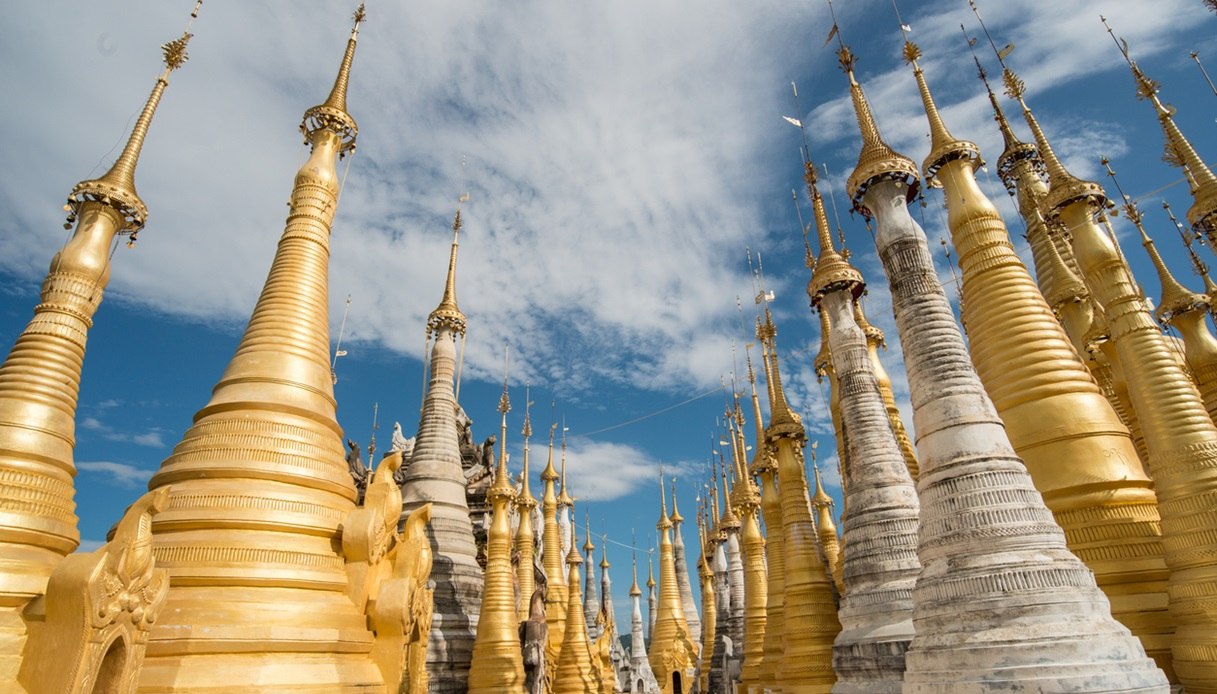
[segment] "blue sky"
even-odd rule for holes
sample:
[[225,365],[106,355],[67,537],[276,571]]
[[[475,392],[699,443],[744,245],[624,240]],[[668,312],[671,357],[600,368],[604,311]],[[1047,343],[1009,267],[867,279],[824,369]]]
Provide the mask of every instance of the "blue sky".
[[[847,241],[871,286],[867,312],[890,338],[885,360],[907,414],[907,394],[886,284],[862,220],[848,214],[842,182],[856,160],[858,142],[845,81],[825,40],[832,23],[821,3],[710,3],[688,8],[632,2],[582,6],[535,2],[505,6],[458,3],[369,6],[349,92],[349,109],[362,128],[332,234],[331,323],[335,338],[345,296],[353,300],[336,390],[346,433],[366,445],[378,401],[383,449],[395,419],[412,432],[421,398],[424,317],[440,299],[454,200],[468,190],[457,295],[470,323],[461,396],[479,440],[496,431],[503,344],[513,351],[508,446],[518,467],[525,381],[532,383],[535,471],[543,465],[546,425],[563,416],[570,430],[571,486],[597,531],[627,545],[633,529],[643,547],[654,538],[659,464],[678,474],[685,516],[690,516],[724,399],[717,389],[750,338],[752,290],[744,248],[761,252],[776,304],[784,383],[825,455],[825,476],[835,484],[825,392],[812,371],[819,324],[807,307],[801,238],[790,191],[798,188],[805,218],[797,133],[779,117],[798,114],[808,125],[813,157],[826,165]],[[112,283],[90,336],[78,416],[78,498],[82,538],[97,541],[141,490],[204,402],[234,348],[265,277],[282,225],[292,175],[306,154],[295,128],[303,111],[327,94],[347,36],[350,3],[216,3],[203,7],[186,67],[174,74],[147,143],[136,182],[152,213],[136,248],[116,250]],[[0,168],[0,342],[9,346],[30,315],[45,266],[63,240],[61,204],[73,184],[110,164],[159,71],[159,44],[179,34],[193,3],[141,1],[122,5],[45,2],[13,6],[0,29],[0,145],[9,165]],[[1158,203],[1165,196],[1181,218],[1191,199],[1178,171],[1159,161],[1163,140],[1150,106],[1135,100],[1132,78],[1097,16],[1104,13],[1179,111],[1178,122],[1204,158],[1217,164],[1216,100],[1187,52],[1194,50],[1217,72],[1217,19],[1197,0],[1046,3],[1018,0],[980,5],[999,44],[1016,43],[1009,62],[1028,83],[1028,99],[1074,173],[1097,177],[1099,154],[1110,156],[1126,191],[1143,199],[1149,227],[1179,278],[1200,287]],[[928,150],[927,128],[910,69],[901,62],[898,24],[889,2],[842,2],[837,14],[886,139],[919,163]],[[958,24],[980,33],[964,0],[906,3],[902,10],[925,54],[922,64],[949,127],[995,162],[1001,145]],[[980,179],[1003,212],[1024,256],[1021,224],[990,166]],[[617,607],[627,616],[628,550],[612,547]],[[934,245],[944,233],[941,195],[933,191],[920,215]],[[1138,243],[1123,246],[1150,296],[1158,284]],[[798,82],[803,113],[797,113],[789,82]],[[683,403],[637,423],[587,435]]]

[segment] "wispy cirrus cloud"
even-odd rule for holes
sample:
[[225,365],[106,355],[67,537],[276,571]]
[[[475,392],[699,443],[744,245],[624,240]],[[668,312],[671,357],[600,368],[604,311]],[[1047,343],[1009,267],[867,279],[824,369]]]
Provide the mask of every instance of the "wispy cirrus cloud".
[[76,467],[81,471],[101,476],[114,485],[127,488],[133,488],[145,485],[155,471],[128,464],[109,461],[84,461],[76,463]]
[[133,433],[119,431],[95,417],[84,417],[80,423],[81,428],[90,431],[95,432],[103,438],[109,441],[134,443],[138,445],[156,448],[164,448],[165,444],[161,429],[154,428],[142,433]]

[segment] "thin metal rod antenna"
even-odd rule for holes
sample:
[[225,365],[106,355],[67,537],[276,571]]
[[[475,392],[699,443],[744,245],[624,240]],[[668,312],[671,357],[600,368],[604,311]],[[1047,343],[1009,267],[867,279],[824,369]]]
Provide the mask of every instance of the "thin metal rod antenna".
[[1131,68],[1136,68],[1135,61],[1131,58],[1128,47],[1127,41],[1122,38],[1117,38],[1114,33],[1105,16],[1100,15],[1100,20],[1108,33],[1121,52],[1126,61]]
[[908,35],[909,31],[905,28],[907,26],[903,21],[902,17],[898,8],[897,0],[892,0],[892,5],[897,17],[903,39],[907,42],[908,40]]
[[830,201],[833,209],[838,239],[843,251],[845,250],[845,238],[838,210],[835,201],[835,195],[830,181],[828,180],[830,176],[829,169],[827,163],[821,163],[824,170],[826,182],[828,181],[828,186]]
[[810,225],[805,223],[802,217],[796,189],[792,189],[792,199],[801,230],[805,248],[805,263],[809,269],[814,271],[814,268],[816,259],[810,247],[809,236]]
[[969,5],[977,19],[987,39],[997,58],[999,63],[1003,69],[1008,69],[1005,63],[1001,52],[998,48],[993,38],[987,28],[979,12],[978,6],[976,5],[975,0],[968,0]]
[[844,49],[845,47],[839,26],[832,0],[827,0],[827,4],[830,10],[830,14],[833,20],[833,25],[836,29],[835,34],[838,41],[839,48]]
[[332,383],[336,385],[338,381],[336,373],[336,365],[338,358],[347,354],[341,348],[343,338],[348,315],[352,301],[351,295],[348,294],[346,299],[342,318],[331,366],[331,371]]
[[373,470],[373,457],[376,449],[375,438],[375,433],[378,429],[378,414],[379,402],[374,402],[374,411],[373,422],[368,449],[368,469]]
[[793,95],[796,103],[796,113],[798,113],[798,125],[802,139],[802,150],[801,155],[804,164],[808,164],[810,160],[809,145],[806,130],[803,124],[804,115],[802,110],[796,84],[793,80],[791,83]]
[[1188,54],[1196,63],[1210,88],[1213,92],[1216,97],[1217,95],[1217,86],[1210,77],[1202,63],[1199,57],[1198,51],[1193,50]]

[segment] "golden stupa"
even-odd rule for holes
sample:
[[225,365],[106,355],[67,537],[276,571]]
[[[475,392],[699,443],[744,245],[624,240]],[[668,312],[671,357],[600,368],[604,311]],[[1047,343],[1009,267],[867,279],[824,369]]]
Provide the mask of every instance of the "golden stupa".
[[[1019,141],[991,88],[987,92],[1004,145],[997,169],[1025,222],[1034,271],[1019,259],[1007,224],[978,181],[980,146],[952,135],[930,93],[916,44],[904,43],[929,128],[926,187],[939,187],[961,278],[958,323],[938,280],[923,231],[907,210],[919,194],[920,170],[884,142],[836,23],[832,26],[862,141],[858,162],[845,184],[854,208],[877,226],[873,236],[891,289],[914,411],[913,428],[904,427],[890,375],[878,358],[886,336],[862,310],[862,275],[834,244],[813,164],[804,164],[821,254],[814,258],[804,230],[809,297],[820,312],[820,346],[779,353],[774,303],[757,268],[757,326],[769,411],[765,425],[750,350],[745,352],[756,438],[751,461],[739,391],[719,422],[722,449],[698,504],[697,597],[686,564],[673,478],[671,516],[661,470],[657,583],[651,567],[649,645],[644,630],[635,562],[629,649],[620,639],[604,547],[598,598],[590,523],[580,556],[568,488],[565,425],[557,471],[552,426],[540,503],[529,489],[531,416],[525,405],[519,489],[507,471],[508,382],[503,378],[497,458],[488,442],[486,569],[478,567],[455,436],[466,317],[455,301],[461,210],[455,212],[443,299],[427,319],[426,389],[416,449],[388,453],[360,478],[344,464],[329,331],[330,234],[344,184],[336,163],[354,153],[358,128],[346,102],[364,10],[359,6],[328,98],[305,112],[300,128],[309,151],[293,182],[286,221],[259,298],[230,361],[185,433],[97,550],[77,553],[75,424],[86,341],[111,273],[111,246],[145,227],[148,211],[135,189],[135,168],[170,74],[185,63],[189,33],[163,47],[165,67],[112,168],[75,186],[67,201],[69,235],[49,267],[34,314],[0,367],[0,691],[29,694],[282,692],[612,694],[871,692],[868,680],[904,694],[1012,689],[1165,693],[1176,683],[1192,694],[1217,691],[1217,339],[1211,326],[1217,288],[1190,244],[1202,235],[1217,246],[1217,176],[1180,130],[1157,85],[1116,41],[1193,195],[1183,239],[1205,292],[1194,291],[1172,273],[1159,240],[1130,195],[1114,206],[1101,186],[1069,173],[1026,101],[1026,86],[998,54],[1003,81],[1035,138]],[[813,371],[827,381],[822,401],[850,502],[840,518],[812,450],[810,484],[800,400]],[[1152,310],[1109,222],[1117,213],[1136,228],[1162,290]],[[801,359],[799,390],[784,391],[779,361]],[[572,445],[572,488],[579,486],[579,445]],[[891,625],[858,619],[891,612]]]

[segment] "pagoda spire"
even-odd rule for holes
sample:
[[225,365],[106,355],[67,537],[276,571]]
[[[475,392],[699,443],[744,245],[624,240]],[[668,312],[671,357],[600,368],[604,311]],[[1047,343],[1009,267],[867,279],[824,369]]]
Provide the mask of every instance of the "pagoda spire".
[[[355,508],[356,491],[345,465],[329,359],[328,281],[330,234],[341,185],[334,163],[355,143],[356,125],[348,112],[323,105],[306,110],[302,124],[311,155],[296,174],[285,227],[263,289],[235,353],[192,425],[149,483],[150,490],[169,489],[167,507],[152,523],[154,556],[172,576],[165,610],[153,627],[139,683],[146,688],[185,691],[208,687],[219,671],[227,673],[225,686],[243,691],[274,692],[307,688],[333,691],[383,688],[384,680],[371,655],[374,636],[367,628],[368,617],[350,598],[342,548],[343,521]],[[364,14],[356,11],[348,49],[352,46]],[[240,610],[216,610],[216,604],[241,605]],[[266,652],[273,653],[274,667],[267,667]]]
[[532,596],[536,588],[534,577],[535,535],[533,524],[533,514],[539,503],[530,491],[530,450],[529,443],[532,433],[530,414],[531,402],[529,398],[530,389],[526,384],[525,407],[525,416],[522,430],[523,444],[523,453],[521,490],[516,499],[516,507],[519,519],[515,540],[515,548],[519,558],[517,573],[517,582],[519,586],[519,603],[517,607],[518,621],[523,622],[529,618]]
[[[916,632],[906,654],[905,690],[938,691],[954,682],[984,680],[987,685],[1029,677],[1023,667],[1046,667],[1056,642],[1016,641],[1000,628],[1003,615],[991,612],[995,601],[1008,595],[1006,577],[1019,572],[1018,605],[1048,619],[1047,599],[1068,595],[1071,613],[1081,622],[1100,621],[1098,605],[1106,605],[1087,569],[1066,552],[1062,536],[1010,444],[972,365],[949,303],[937,278],[923,229],[909,215],[906,180],[872,180],[861,204],[877,218],[875,244],[888,277],[916,413],[920,470],[918,494],[921,507],[917,551],[922,568],[913,590],[913,616]],[[933,144],[925,169],[941,184],[957,170],[970,169],[979,158],[974,145],[951,137],[937,112],[919,65],[920,49],[906,41],[905,56],[912,65],[931,124]],[[1116,641],[1123,627],[1106,618],[1114,652],[1135,653],[1140,647],[1131,637]],[[1002,663],[987,660],[991,639],[1001,633]],[[1018,513],[986,500],[992,493],[1011,500]],[[989,620],[961,619],[974,613],[970,605],[985,605]],[[845,522],[847,535],[854,527],[852,503]],[[1089,678],[1098,669],[1079,664]],[[846,537],[847,558],[855,543]],[[1036,558],[1021,556],[1034,546]],[[977,541],[977,528],[983,528],[984,542]],[[1148,672],[1142,682],[1155,682]],[[961,483],[970,491],[960,495]],[[1115,683],[1122,673],[1110,675]],[[1143,656],[1136,664],[1149,664]]]
[[[768,601],[766,556],[766,542],[758,522],[762,499],[746,460],[742,456],[739,462],[739,475],[736,485],[736,503],[741,519],[741,539],[744,563],[744,601],[743,662],[741,669],[741,682],[747,691],[759,691],[763,684],[764,645],[767,632],[767,611]],[[746,362],[756,434],[753,469],[763,466],[764,450],[764,429],[756,385],[756,378],[748,345],[745,346]],[[743,423],[740,419],[739,437],[743,440]]]
[[75,419],[87,338],[110,278],[112,252],[117,235],[129,235],[132,240],[145,223],[148,209],[135,190],[135,171],[144,140],[171,74],[185,63],[190,32],[162,46],[164,65],[119,158],[102,177],[80,181],[67,197],[65,229],[76,229],[53,258],[41,287],[40,300],[0,368],[0,495],[5,500],[0,529],[0,568],[5,578],[0,594],[0,686],[23,692],[16,680],[26,648],[26,624],[21,614],[28,603],[45,594],[50,576],[62,559],[78,548],[80,538],[74,500]]
[[[903,673],[903,654],[912,638],[912,589],[920,566],[916,556],[918,507],[909,468],[901,451],[876,379],[867,336],[855,320],[855,308],[866,287],[862,274],[834,249],[823,202],[810,167],[806,181],[812,198],[820,244],[818,262],[807,287],[811,302],[832,329],[826,339],[836,383],[841,421],[848,422],[849,434],[845,437],[844,494],[855,502],[847,505],[845,549],[843,557],[832,513],[832,499],[824,490],[813,446],[814,494],[810,500],[817,517],[818,540],[841,596],[841,630],[834,643],[834,668],[841,691],[899,692]],[[845,584],[847,561],[851,582]]]
[[[486,495],[492,507],[492,519],[488,534],[483,594],[468,681],[470,694],[512,692],[523,694],[525,681],[521,644],[518,632],[518,607],[515,600],[511,562],[512,539],[508,512],[517,495],[508,475],[506,446],[507,414],[511,410],[506,373],[498,407],[501,417],[498,463],[494,480]],[[521,518],[521,525],[527,524],[529,519]]]
[[436,627],[430,633],[428,669],[440,691],[465,687],[478,621],[483,572],[477,561],[477,549],[470,519],[459,445],[457,441],[460,371],[466,327],[465,317],[456,305],[455,290],[457,258],[462,217],[460,206],[469,196],[461,195],[452,226],[452,239],[445,286],[441,301],[428,317],[425,328],[430,357],[425,366],[429,376],[413,455],[403,483],[403,515],[408,514],[424,503],[433,502],[432,530],[436,558],[433,576],[436,587],[435,601]]
[[558,425],[554,423],[550,426],[547,463],[541,474],[544,490],[541,504],[543,519],[543,565],[548,582],[546,601],[546,621],[549,627],[545,662],[557,665],[565,634],[565,622],[568,597],[566,583],[563,579],[562,570],[563,562],[561,532],[557,518],[558,502],[555,486],[559,476],[553,465],[554,447],[554,434]]
[[862,139],[858,162],[847,178],[846,187],[854,208],[868,218],[872,215],[862,204],[862,199],[869,185],[880,180],[900,180],[906,182],[908,199],[912,200],[918,193],[919,178],[916,166],[912,160],[891,148],[882,138],[869,104],[862,87],[855,78],[856,57],[846,45],[841,44],[838,51],[838,58],[841,69],[846,73],[849,81],[851,98]]
[[[727,585],[728,589],[725,602],[727,606],[726,619],[726,632],[735,646],[728,659],[737,665],[728,669],[736,672],[743,657],[745,593],[745,578],[740,536],[742,524],[736,515],[734,506],[737,496],[730,488],[727,468],[725,464],[720,474],[723,490],[724,514],[721,519],[721,526],[726,536],[723,547],[727,564]],[[728,433],[731,439],[732,456],[733,462],[738,463],[738,454],[733,420],[728,412]]]
[[[1154,314],[1162,325],[1176,328],[1182,337],[1185,359],[1211,419],[1217,414],[1217,341],[1208,327],[1206,317],[1211,305],[1208,295],[1189,290],[1180,283],[1170,271],[1144,227],[1142,214],[1130,197],[1119,191],[1124,203],[1125,217],[1137,228],[1143,245],[1157,273],[1161,289],[1161,296]],[[1107,172],[1119,190],[1119,184],[1109,162],[1103,159]]]
[[[645,687],[640,694],[648,692],[658,692],[658,686],[651,671],[647,653],[644,624],[642,614],[641,600],[642,592],[639,586],[637,576],[637,564],[636,553],[632,552],[632,567],[633,579],[629,592],[631,604],[631,644],[629,658],[629,681],[633,683],[642,681]],[[631,687],[629,691],[636,692],[640,691]]]
[[595,569],[594,554],[595,546],[592,540],[592,534],[590,524],[590,513],[585,506],[585,542],[582,548],[585,557],[584,562],[587,568],[584,580],[582,609],[584,614],[584,621],[588,631],[588,638],[594,641],[600,634],[596,620],[600,610],[600,601],[596,593]]
[[646,584],[648,591],[648,622],[647,643],[653,645],[653,638],[657,616],[658,605],[656,591],[656,584],[653,572],[653,565],[652,550],[648,550],[648,577]]
[[[774,451],[780,487],[784,564],[782,643],[783,649],[777,679],[781,687],[822,688],[831,685],[835,679],[832,667],[832,643],[840,629],[831,578],[817,554],[815,528],[807,501],[809,494],[803,459],[806,436],[800,419],[788,406],[782,387],[776,345],[776,330],[769,306],[769,295],[762,290],[756,301],[763,306],[763,320],[758,327],[757,338],[765,345],[769,360],[768,374],[772,385],[773,399],[770,404],[770,422],[766,432],[766,446]],[[771,618],[767,624],[767,631],[778,628]],[[770,533],[778,531],[771,526]]]
[[[1016,253],[1004,221],[975,178],[978,157],[947,159],[926,163],[926,176],[934,169],[941,181],[952,241],[958,252],[962,276],[962,319],[970,328],[968,337],[975,371],[1005,426],[1006,435],[1065,534],[1067,547],[1095,573],[1098,586],[1111,592],[1117,602],[1113,616],[1135,631],[1149,653],[1165,661],[1170,621],[1163,609],[1165,588],[1156,499],[1131,438],[1053,314],[1036,283]],[[1130,590],[1128,552],[1136,552],[1137,579]],[[1079,417],[1049,430],[1045,422],[1060,422],[1061,412],[1080,413]],[[924,99],[930,94],[923,72],[913,64]],[[1104,634],[1111,628],[1097,619],[1090,628]],[[1080,592],[1073,599],[1087,605],[1092,599]],[[1076,638],[1085,638],[1083,629],[1078,627]],[[1096,525],[1108,529],[1096,535]],[[1089,658],[1104,657],[1093,650]],[[933,100],[925,100],[928,113]]]
[[560,485],[557,500],[557,520],[562,540],[562,550],[563,556],[568,552],[574,539],[572,510],[575,499],[568,493],[566,483],[566,473],[567,451],[566,434],[567,428],[563,422],[561,442]]
[[553,691],[565,694],[599,694],[601,687],[599,672],[593,662],[588,634],[581,603],[580,576],[579,567],[583,562],[573,537],[565,560],[569,570],[567,584],[568,602],[564,626],[565,633],[553,680]]
[[659,602],[648,655],[651,668],[662,690],[670,692],[687,690],[692,683],[696,666],[696,648],[690,638],[689,628],[684,616],[679,588],[676,580],[674,556],[671,538],[672,523],[667,511],[666,490],[662,474],[659,481],[661,496],[661,512],[657,527],[660,533],[660,565]]
[[111,274],[110,255],[116,235],[134,235],[145,225],[148,209],[135,190],[134,176],[144,141],[170,76],[187,61],[187,45],[192,35],[188,32],[162,46],[164,68],[145,103],[120,157],[101,178],[79,181],[68,196],[66,229],[77,228],[52,260],[34,314],[0,367],[0,450],[0,489],[8,503],[3,526],[6,539],[0,543],[0,560],[7,578],[1,592],[7,605],[22,604],[44,593],[48,577],[60,559],[75,550],[80,541],[73,499],[75,416],[87,336]]
[[717,597],[715,593],[714,573],[710,565],[710,556],[712,552],[704,523],[704,518],[700,513],[698,526],[701,554],[697,562],[702,607],[703,627],[703,635],[701,647],[701,657],[698,666],[698,675],[699,691],[710,692],[710,676],[715,664],[713,660],[717,629]]
[[696,605],[693,601],[686,550],[682,530],[684,518],[680,513],[678,509],[676,484],[674,477],[671,482],[671,489],[673,502],[671,520],[673,524],[673,553],[676,576],[686,621],[689,627],[691,640],[696,644],[700,641],[701,633],[701,622]]
[[1194,203],[1187,213],[1188,220],[1195,231],[1206,234],[1210,242],[1217,246],[1217,177],[1196,151],[1174,121],[1175,108],[1160,101],[1158,82],[1148,77],[1131,57],[1126,40],[1116,38],[1105,18],[1101,18],[1105,27],[1121,51],[1132,72],[1137,85],[1137,98],[1150,101],[1163,129],[1171,162],[1180,166],[1187,175]]
[[1217,558],[1200,558],[1196,551],[1206,533],[1217,532],[1217,507],[1204,500],[1217,493],[1217,433],[1199,392],[1177,361],[1174,351],[1152,318],[1114,236],[1099,226],[1095,218],[1108,199],[1100,185],[1071,176],[1052,152],[1045,135],[1025,102],[1025,84],[1008,67],[1002,72],[1008,95],[1019,102],[1048,168],[1050,190],[1045,202],[1047,216],[1070,229],[1073,251],[1089,290],[1108,318],[1111,339],[1106,346],[1122,375],[1147,448],[1146,467],[1154,482],[1161,519],[1165,561],[1170,573],[1168,589],[1175,632],[1170,642],[1175,674],[1188,690],[1205,691],[1217,678],[1217,610],[1209,607],[1217,593],[1217,587],[1199,576],[1217,566]]

